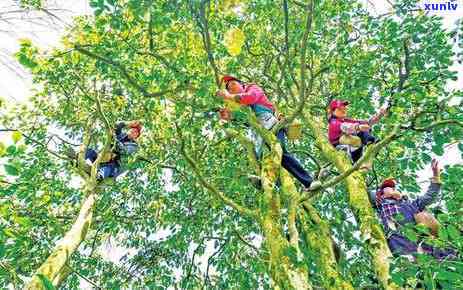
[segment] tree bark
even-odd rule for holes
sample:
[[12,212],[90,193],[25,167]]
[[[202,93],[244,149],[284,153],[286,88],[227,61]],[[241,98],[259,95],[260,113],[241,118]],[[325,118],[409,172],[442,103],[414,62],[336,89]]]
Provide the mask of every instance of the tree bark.
[[47,279],[56,287],[64,280],[60,278],[65,267],[65,264],[81,243],[85,238],[92,221],[94,204],[95,206],[96,196],[95,187],[87,192],[91,192],[83,202],[79,214],[71,228],[57,244],[49,256],[32,277],[29,283],[24,288],[25,290],[46,289],[39,275],[43,275]]
[[354,289],[350,282],[343,278],[339,271],[331,237],[329,226],[319,215],[316,209],[310,204],[310,203],[306,202],[303,204],[304,211],[300,211],[299,217],[301,221],[303,232],[311,252],[315,253],[315,263],[323,278],[321,286],[325,289],[332,290],[336,290],[340,289],[347,290],[352,290]]
[[269,271],[272,278],[273,287],[276,289],[286,290],[293,289],[312,289],[309,280],[308,268],[303,259],[299,257],[298,249],[287,240],[281,224],[280,196],[275,191],[275,184],[279,176],[281,165],[281,159],[282,151],[281,147],[274,136],[269,136],[272,142],[271,152],[262,159],[262,170],[261,174],[263,190],[264,190],[261,207],[261,217],[260,222],[265,240],[265,245],[269,253]]
[[[356,171],[346,177],[344,181],[348,190],[349,203],[359,224],[362,237],[365,242],[366,249],[371,255],[375,273],[381,285],[384,289],[396,289],[396,285],[391,282],[389,273],[391,253],[388,246],[385,236],[375,216],[372,206],[369,201],[367,187],[364,177],[360,172]],[[350,161],[343,152],[336,151],[334,147],[330,144],[320,126],[321,121],[309,116],[307,118],[307,124],[310,128],[316,139],[316,143],[321,150],[324,157],[333,163],[341,174],[349,170],[352,166]]]

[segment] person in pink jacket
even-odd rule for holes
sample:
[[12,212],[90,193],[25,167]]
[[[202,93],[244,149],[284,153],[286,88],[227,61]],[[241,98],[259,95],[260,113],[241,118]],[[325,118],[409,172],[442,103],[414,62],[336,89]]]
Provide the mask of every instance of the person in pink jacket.
[[347,146],[353,163],[359,160],[362,156],[364,147],[372,143],[376,143],[378,139],[371,135],[371,126],[379,122],[379,121],[385,114],[387,109],[383,108],[375,115],[368,120],[361,120],[351,119],[347,117],[347,106],[350,105],[348,101],[334,99],[330,103],[329,110],[330,112],[328,128],[328,137],[331,144],[338,149]]
[[[227,100],[232,100],[243,106],[249,106],[255,114],[261,125],[266,129],[270,130],[278,121],[275,110],[275,106],[269,101],[262,88],[255,84],[246,84],[234,77],[230,76],[224,76],[222,80],[225,84],[227,90],[217,92],[217,95]],[[285,139],[286,134],[284,129],[280,129],[276,134],[283,150],[281,163],[284,168],[300,182],[302,183],[305,189],[309,189],[313,183],[314,187],[320,183],[319,181],[313,182],[312,176],[302,166],[299,161],[295,158],[286,150]],[[223,117],[230,118],[230,113],[222,110],[219,114]],[[260,152],[256,152],[257,158],[260,158]]]

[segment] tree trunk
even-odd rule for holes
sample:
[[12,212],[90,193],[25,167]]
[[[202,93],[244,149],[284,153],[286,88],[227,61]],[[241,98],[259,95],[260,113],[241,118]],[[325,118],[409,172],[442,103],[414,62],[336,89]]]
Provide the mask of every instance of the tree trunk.
[[42,275],[57,287],[62,280],[60,277],[61,273],[65,267],[65,265],[71,255],[73,254],[80,244],[85,238],[88,230],[91,224],[96,197],[96,193],[94,192],[89,194],[82,204],[79,214],[76,220],[69,231],[65,235],[57,244],[52,252],[43,264],[38,269],[31,279],[29,283],[25,286],[24,290],[46,289],[39,275]]
[[263,218],[262,227],[265,240],[265,245],[269,253],[269,267],[274,289],[289,290],[294,289],[301,290],[312,289],[308,279],[309,277],[307,267],[302,259],[299,261],[298,255],[296,249],[290,245],[288,241],[282,234],[282,229],[270,215]]
[[300,216],[303,232],[304,233],[311,252],[315,253],[315,263],[323,278],[321,286],[325,289],[332,290],[342,289],[343,290],[352,290],[354,289],[350,282],[345,280],[341,275],[339,271],[331,237],[329,226],[324,220],[322,220],[317,211],[313,206],[306,202],[304,205],[305,212],[300,212]]
[[292,246],[286,238],[284,231],[281,225],[280,196],[275,191],[275,184],[279,176],[281,165],[281,148],[277,142],[276,138],[272,138],[273,144],[271,147],[271,152],[263,158],[261,175],[263,190],[264,190],[262,198],[260,223],[263,231],[265,245],[269,253],[269,269],[274,288],[283,290],[298,289],[311,289],[307,267],[301,258],[298,257],[299,253],[296,247]]
[[[367,250],[371,256],[375,273],[381,285],[384,289],[396,289],[395,284],[390,281],[390,276],[389,272],[390,264],[389,260],[392,256],[390,251],[384,234],[376,218],[371,204],[369,200],[367,188],[365,180],[362,174],[357,171],[348,176],[345,180],[345,182],[349,196],[349,203],[359,224],[361,233],[366,245]],[[345,153],[336,151],[334,147],[330,144],[320,126],[323,120],[318,120],[312,117],[307,117],[308,125],[315,136],[317,144],[325,158],[326,158],[334,164],[340,173],[346,172],[352,166],[350,161],[345,155]]]

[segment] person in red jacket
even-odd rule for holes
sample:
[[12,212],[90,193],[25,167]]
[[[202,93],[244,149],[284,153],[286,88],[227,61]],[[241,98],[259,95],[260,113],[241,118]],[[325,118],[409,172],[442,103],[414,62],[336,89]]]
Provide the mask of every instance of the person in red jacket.
[[377,142],[377,138],[371,135],[371,126],[377,123],[386,112],[387,108],[382,108],[378,113],[368,120],[359,120],[347,118],[347,106],[350,105],[348,101],[334,99],[330,102],[329,109],[330,113],[328,129],[328,137],[331,144],[338,149],[348,148],[353,164],[361,158],[365,146]]
[[[231,100],[243,106],[249,106],[255,114],[259,122],[264,128],[269,130],[278,122],[278,118],[276,117],[275,106],[269,101],[262,88],[255,84],[247,84],[232,76],[224,76],[221,81],[225,83],[226,90],[217,92],[217,95],[221,97],[225,100]],[[282,129],[277,132],[277,137],[280,142],[283,151],[281,163],[284,168],[300,182],[304,185],[305,189],[309,189],[313,181],[313,186],[317,186],[319,181],[314,182],[312,177],[302,166],[297,159],[292,156],[286,149],[285,143],[285,130]],[[221,118],[226,119],[230,119],[230,113],[227,109],[219,111]],[[258,149],[256,154],[259,159],[260,157],[260,153]]]

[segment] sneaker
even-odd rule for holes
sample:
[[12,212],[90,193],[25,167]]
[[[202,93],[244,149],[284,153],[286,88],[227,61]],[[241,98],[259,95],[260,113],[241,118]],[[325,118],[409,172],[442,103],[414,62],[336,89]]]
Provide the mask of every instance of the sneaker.
[[307,188],[307,191],[312,191],[316,190],[320,188],[322,184],[320,181],[316,180],[317,181],[313,181],[310,186],[311,187]]

